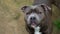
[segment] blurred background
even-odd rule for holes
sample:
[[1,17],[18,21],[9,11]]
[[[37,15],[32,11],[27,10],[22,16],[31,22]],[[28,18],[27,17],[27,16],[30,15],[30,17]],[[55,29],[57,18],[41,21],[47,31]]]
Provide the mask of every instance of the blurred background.
[[[28,33],[25,29],[25,28],[24,15],[20,9],[22,6],[28,5],[32,5],[32,4],[34,0],[0,0],[0,34],[28,34]],[[53,29],[53,33],[51,34],[60,34],[60,11],[56,6],[52,5],[52,15],[53,27],[54,25]]]

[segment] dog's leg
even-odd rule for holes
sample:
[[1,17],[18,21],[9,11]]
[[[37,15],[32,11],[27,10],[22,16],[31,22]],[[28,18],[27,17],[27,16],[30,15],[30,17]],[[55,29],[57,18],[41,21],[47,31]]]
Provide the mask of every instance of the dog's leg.
[[49,5],[47,6],[51,5],[50,6],[53,4],[59,8],[60,8],[60,0],[34,0],[34,5],[43,4],[43,3]]
[[45,4],[51,7],[51,0],[34,0],[33,6],[34,5]]

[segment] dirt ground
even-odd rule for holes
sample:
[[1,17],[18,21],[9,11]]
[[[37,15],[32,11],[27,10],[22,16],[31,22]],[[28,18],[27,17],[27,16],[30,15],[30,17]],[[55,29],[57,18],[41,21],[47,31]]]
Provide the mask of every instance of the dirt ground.
[[33,1],[34,0],[0,0],[0,34],[28,34],[28,33],[25,28],[24,15],[21,10],[20,8],[25,5],[31,5]]
[[0,0],[0,34],[28,34],[25,28],[25,25],[23,15],[22,10],[21,12],[20,8],[25,5],[29,5],[33,2],[30,0]]

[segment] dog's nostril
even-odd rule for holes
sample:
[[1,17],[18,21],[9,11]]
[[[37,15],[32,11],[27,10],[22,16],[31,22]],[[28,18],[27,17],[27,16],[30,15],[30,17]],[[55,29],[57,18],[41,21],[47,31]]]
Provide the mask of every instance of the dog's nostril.
[[35,17],[31,17],[30,20],[36,20],[36,18]]

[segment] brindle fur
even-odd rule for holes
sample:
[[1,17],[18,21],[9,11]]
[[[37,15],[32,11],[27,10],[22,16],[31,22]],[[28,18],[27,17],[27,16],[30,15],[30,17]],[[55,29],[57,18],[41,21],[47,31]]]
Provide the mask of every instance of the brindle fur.
[[[43,9],[45,16],[45,17],[41,22],[39,25],[41,27],[40,32],[41,30],[42,34],[51,34],[52,30],[52,25],[51,16],[51,12],[50,14],[51,10],[50,10],[45,6],[47,5],[42,4],[44,5],[41,5],[41,6]],[[28,25],[26,20],[25,18],[26,25],[26,29],[29,33],[30,34],[34,34],[34,29]],[[45,9],[47,8],[47,10]],[[24,8],[24,7],[23,6],[23,8]],[[25,6],[25,8],[26,8],[26,7]]]
[[[40,23],[41,30],[42,34],[52,34],[53,24],[52,24],[52,20],[51,21],[52,11],[51,10],[47,10],[48,12],[44,12],[46,16],[46,18],[42,21],[42,23]],[[57,1],[57,0],[34,0],[34,2],[33,5],[46,4],[48,6],[52,8],[52,6],[51,6],[53,4],[60,8],[60,4],[59,5],[60,1],[59,0]],[[27,25],[27,23],[26,23],[26,29],[29,32],[29,34],[34,34],[34,29],[32,28],[29,25]],[[27,21],[25,20],[25,22]],[[27,8],[25,7],[25,8]],[[59,1],[59,2],[58,1]]]

